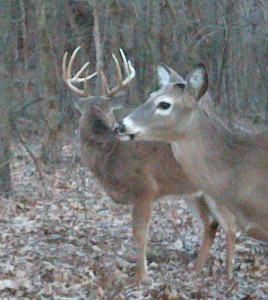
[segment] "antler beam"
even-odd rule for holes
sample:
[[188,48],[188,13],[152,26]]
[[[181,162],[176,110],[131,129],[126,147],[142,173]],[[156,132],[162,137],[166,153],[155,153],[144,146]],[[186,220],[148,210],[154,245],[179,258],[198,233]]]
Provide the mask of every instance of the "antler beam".
[[81,97],[87,97],[89,96],[84,89],[80,89],[73,84],[77,83],[84,83],[97,75],[97,72],[94,73],[85,77],[80,77],[85,70],[86,70],[90,63],[88,62],[85,63],[76,74],[72,77],[72,68],[74,60],[78,52],[81,48],[80,46],[74,50],[72,54],[69,62],[67,67],[67,60],[68,52],[65,52],[62,64],[63,78],[68,87],[77,94]]

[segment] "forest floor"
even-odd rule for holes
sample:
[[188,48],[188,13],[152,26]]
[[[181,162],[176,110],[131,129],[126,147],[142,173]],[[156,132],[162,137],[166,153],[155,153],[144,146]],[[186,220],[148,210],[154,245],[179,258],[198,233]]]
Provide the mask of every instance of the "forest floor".
[[[115,204],[106,194],[96,179],[79,163],[73,163],[75,144],[67,140],[63,150],[63,159],[62,164],[49,168],[42,166],[43,181],[50,196],[45,196],[44,189],[39,179],[33,162],[21,144],[13,145],[14,155],[12,162],[12,181],[14,192],[10,199],[0,198],[0,223],[1,229],[0,252],[0,299],[87,299],[91,300],[106,299],[116,300],[131,299],[160,299],[164,300],[195,299],[268,299],[268,247],[261,245],[238,232],[235,251],[234,279],[228,282],[224,271],[225,259],[225,237],[221,229],[216,237],[209,260],[200,276],[194,277],[190,269],[196,256],[200,240],[200,232],[196,222],[187,211],[182,201],[174,201],[170,199],[161,200],[155,203],[153,216],[150,227],[148,251],[148,270],[150,279],[147,283],[139,284],[133,280],[135,261],[135,251],[133,243],[131,225],[131,207]],[[39,150],[37,141],[30,146],[37,155]]]

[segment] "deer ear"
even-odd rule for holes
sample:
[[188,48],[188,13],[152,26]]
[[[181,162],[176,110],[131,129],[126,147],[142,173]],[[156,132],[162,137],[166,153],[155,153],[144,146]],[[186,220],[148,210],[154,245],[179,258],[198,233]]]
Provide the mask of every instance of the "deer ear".
[[96,134],[100,134],[100,133],[108,130],[111,129],[112,126],[109,113],[102,110],[99,106],[94,104],[91,108],[91,112],[93,113],[92,118],[93,128],[93,132]]
[[197,65],[188,73],[187,78],[187,82],[188,88],[192,90],[194,94],[195,99],[198,101],[206,92],[208,88],[208,74],[206,69],[204,65],[200,63],[200,64]]
[[91,107],[91,110],[95,117],[100,119],[104,119],[106,118],[106,114],[108,114],[104,112],[102,108],[95,104],[94,103]]
[[160,65],[157,66],[158,82],[160,86],[166,85],[168,84],[170,79],[170,75],[167,69],[164,67]]

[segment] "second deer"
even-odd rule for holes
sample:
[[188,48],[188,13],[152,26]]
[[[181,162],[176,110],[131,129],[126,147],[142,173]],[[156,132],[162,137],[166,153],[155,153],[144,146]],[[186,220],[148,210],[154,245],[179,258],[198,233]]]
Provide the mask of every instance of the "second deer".
[[129,204],[133,205],[132,221],[134,240],[137,247],[136,277],[141,280],[147,276],[146,254],[148,229],[151,216],[153,203],[156,199],[169,195],[178,195],[178,199],[183,195],[187,194],[184,199],[188,207],[200,221],[203,233],[202,241],[194,267],[197,274],[201,271],[208,257],[210,248],[213,241],[219,224],[226,233],[226,269],[229,279],[232,275],[232,262],[234,254],[234,249],[236,230],[234,219],[232,215],[224,205],[218,205],[218,214],[214,215],[207,205],[210,198],[197,190],[188,179],[180,165],[175,161],[169,144],[150,142],[121,142],[113,131],[115,120],[112,111],[115,104],[113,100],[114,95],[131,81],[135,75],[135,71],[130,62],[125,58],[125,54],[121,51],[124,67],[127,77],[123,80],[119,63],[113,54],[117,70],[118,85],[109,90],[104,73],[102,79],[107,91],[105,95],[89,96],[84,90],[77,87],[77,83],[82,83],[94,77],[97,73],[84,77],[80,77],[87,67],[88,63],[84,65],[76,75],[72,77],[72,66],[76,55],[80,48],[78,47],[73,53],[67,66],[67,52],[63,60],[63,76],[66,83],[69,88],[83,98],[81,105],[81,116],[79,124],[81,155],[83,163],[94,174],[110,197],[116,202],[123,204]]
[[209,81],[207,70],[203,64],[198,64],[189,71],[185,79],[170,68],[158,67],[158,76],[162,86],[159,90],[152,93],[148,100],[136,110],[124,118],[117,128],[117,132],[126,139],[163,141],[171,143],[174,155],[192,181],[207,194],[214,198],[217,202],[211,201],[209,208],[217,210],[215,204],[225,204],[235,217],[238,227],[251,237],[268,243],[268,128],[248,132],[240,130],[231,129],[221,118],[217,113],[211,101],[208,89]]

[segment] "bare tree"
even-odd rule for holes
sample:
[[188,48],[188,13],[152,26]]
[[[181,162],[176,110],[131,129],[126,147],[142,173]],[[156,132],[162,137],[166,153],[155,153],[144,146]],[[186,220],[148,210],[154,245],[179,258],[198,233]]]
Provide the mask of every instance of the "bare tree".
[[96,69],[98,76],[98,78],[96,82],[97,86],[97,92],[100,93],[102,92],[102,87],[100,79],[101,75],[101,73],[103,70],[103,51],[102,47],[100,30],[99,17],[99,2],[98,2],[94,0],[89,0],[89,5],[90,3],[93,7],[94,25],[94,37],[96,56]]
[[12,7],[10,3],[0,2],[0,23],[1,27],[0,34],[0,41],[1,45],[0,52],[0,75],[1,73],[0,88],[1,91],[0,96],[0,163],[0,193],[5,193],[7,196],[11,189],[11,185],[10,162],[11,157],[10,144],[10,105],[13,101],[13,92],[12,87],[13,81],[14,51],[14,42],[13,38],[14,36],[12,26]]
[[41,83],[40,90],[42,96],[45,100],[45,136],[42,148],[42,158],[45,163],[55,163],[60,161],[61,155],[61,135],[60,128],[61,116],[57,96],[57,73],[55,68],[56,62],[54,47],[50,33],[48,18],[50,9],[53,9],[54,5],[53,1],[44,2],[40,0],[36,1],[36,7],[38,14],[37,22],[38,32],[38,50],[40,82]]

